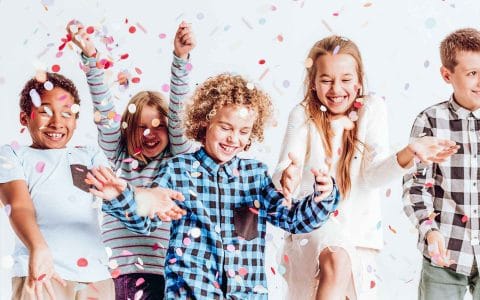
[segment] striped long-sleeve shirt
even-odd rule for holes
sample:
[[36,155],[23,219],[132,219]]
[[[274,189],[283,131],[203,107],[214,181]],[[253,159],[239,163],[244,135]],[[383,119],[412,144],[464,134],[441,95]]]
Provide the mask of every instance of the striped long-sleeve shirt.
[[[194,153],[179,155],[166,161],[151,187],[160,186],[180,191],[186,199],[178,204],[188,212],[182,219],[172,222],[172,235],[167,254],[168,263],[165,268],[166,276],[166,299],[267,299],[266,274],[264,265],[266,226],[267,222],[292,233],[302,233],[309,232],[321,226],[338,205],[339,195],[336,185],[328,198],[317,203],[313,199],[313,194],[292,205],[290,209],[282,204],[284,200],[283,195],[276,190],[264,164],[255,160],[234,158],[224,164],[217,164],[203,148]],[[136,206],[132,189],[128,189],[116,199],[102,204],[105,211],[121,219],[133,230],[147,232],[162,224],[157,217],[152,220],[135,216]],[[124,211],[129,211],[129,218],[125,218]]]
[[[130,157],[125,145],[120,145],[121,126],[108,85],[104,78],[104,71],[96,67],[96,58],[81,57],[87,67],[87,80],[92,97],[95,114],[101,118],[97,123],[99,144],[121,177],[134,186],[148,186],[158,173],[161,162],[165,159],[177,154],[189,152],[194,147],[194,143],[184,138],[184,131],[181,126],[179,116],[184,101],[189,90],[189,80],[186,60],[174,56],[171,68],[170,97],[168,113],[168,120],[169,146],[161,153],[146,164],[141,163],[135,170],[134,157]],[[121,274],[138,273],[163,274],[164,262],[170,234],[170,223],[164,223],[155,231],[148,235],[137,234],[125,228],[120,221],[110,215],[106,214],[103,220],[102,228],[103,232],[103,241],[106,246],[112,249],[111,261],[115,259]]]
[[439,230],[445,238],[446,247],[451,253],[451,259],[456,262],[449,266],[450,269],[464,275],[471,275],[475,270],[475,263],[480,259],[479,196],[478,184],[480,184],[480,139],[479,135],[480,125],[480,109],[472,112],[460,106],[452,97],[450,100],[431,106],[418,115],[414,123],[411,133],[412,138],[427,135],[455,141],[460,147],[459,151],[442,163],[429,165],[418,164],[416,170],[404,176],[403,190],[404,208],[407,215],[419,230],[419,237],[418,246],[425,257],[429,258],[428,247],[425,238],[429,230]]

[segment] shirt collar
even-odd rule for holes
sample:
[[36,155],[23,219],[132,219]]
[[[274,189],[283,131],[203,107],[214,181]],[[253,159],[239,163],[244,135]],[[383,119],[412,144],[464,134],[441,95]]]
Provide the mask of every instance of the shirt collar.
[[452,94],[449,101],[449,105],[451,110],[456,114],[459,119],[466,119],[471,116],[475,117],[476,119],[480,119],[480,108],[474,111],[471,111],[463,107],[454,99],[454,95]]
[[239,159],[236,155],[229,161],[223,164],[219,164],[214,161],[208,154],[202,146],[194,155],[204,168],[212,175],[216,175],[223,165],[226,174],[230,177],[234,177],[234,169],[237,168]]

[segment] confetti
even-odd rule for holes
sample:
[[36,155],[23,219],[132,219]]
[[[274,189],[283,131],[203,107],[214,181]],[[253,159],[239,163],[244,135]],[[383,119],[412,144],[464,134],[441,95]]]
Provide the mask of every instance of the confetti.
[[60,66],[57,64],[54,65],[53,64],[51,68],[52,72],[56,73],[60,71],[61,67],[60,69]]
[[122,125],[121,125],[123,129],[126,129],[128,127],[128,123],[126,122],[122,122]]
[[368,7],[372,6],[372,3],[370,2],[368,2],[364,4],[363,7]]
[[397,230],[395,229],[390,225],[388,225],[389,230],[393,233],[396,234],[397,234]]
[[33,103],[35,107],[39,107],[41,104],[41,98],[39,94],[35,89],[31,89],[29,92],[30,98],[31,96],[32,103]]
[[183,243],[185,246],[189,246],[191,243],[191,239],[187,237],[183,239]]
[[279,42],[283,42],[284,40],[284,39],[283,35],[280,34],[276,36],[276,40]]
[[139,83],[141,79],[139,78],[141,77],[134,77],[131,79],[132,83]]
[[113,270],[114,269],[118,268],[118,264],[117,260],[113,259],[114,260],[110,260],[108,263],[108,267]]
[[139,22],[136,22],[137,27],[141,29],[140,30],[146,34],[147,32],[148,31],[144,28],[143,24],[142,26]]
[[181,257],[182,255],[183,257],[183,252],[181,248],[176,248],[175,251],[177,255]]
[[164,33],[160,33],[159,36],[160,39],[165,39],[167,35]]
[[189,175],[193,178],[196,178],[201,177],[202,173],[201,175],[201,172],[193,172]]
[[228,271],[228,275],[231,277],[234,277],[236,275],[234,270],[233,269],[229,269]]
[[216,233],[220,233],[221,231],[221,227],[219,225],[215,225],[214,229]]
[[77,266],[80,267],[84,267],[88,266],[88,260],[85,258],[79,258],[77,261]]
[[200,12],[200,13],[197,14],[196,17],[199,21],[200,20],[204,19],[204,14]]
[[133,26],[130,26],[128,30],[130,34],[131,33],[132,34],[136,32],[136,27],[132,25]]
[[264,25],[266,23],[266,19],[264,18],[260,18],[258,22],[260,25]]
[[278,266],[277,270],[279,274],[283,276],[286,272],[286,270],[285,266],[281,265],[278,265]]
[[389,187],[386,191],[386,197],[390,197],[391,195],[391,190]]
[[265,294],[269,293],[268,292],[268,291],[264,286],[260,285],[256,285],[253,290],[254,293]]
[[231,252],[235,252],[235,250],[236,250],[234,245],[230,244],[228,245],[227,246],[227,250]]
[[373,289],[376,285],[375,281],[371,280],[373,281],[370,281],[370,288]]
[[357,121],[359,117],[358,118],[358,113],[356,111],[352,111],[348,114],[348,118],[353,122]]
[[410,86],[409,82],[408,84],[407,82],[404,86],[404,90],[408,90]]
[[334,16],[339,16],[339,12],[335,12],[331,14]]
[[289,261],[289,259],[288,255],[286,255],[286,253],[283,257],[284,260],[287,265]]
[[429,60],[425,60],[424,65],[425,68],[428,68],[430,64]]
[[254,206],[258,209],[259,209],[261,205],[260,206],[260,201],[258,200],[254,200]]
[[167,92],[171,89],[170,88],[169,84],[163,84],[161,88],[163,92]]
[[35,167],[35,169],[38,173],[42,173],[43,172],[45,167],[45,163],[42,161],[39,162],[38,161]]
[[244,267],[240,267],[238,271],[239,275],[243,277],[244,276],[248,274],[248,270]]
[[338,54],[339,50],[340,50],[340,46],[338,44],[334,49],[332,53],[334,55]]
[[190,236],[195,239],[196,238],[200,237],[201,233],[201,232],[200,228],[196,227],[190,230]]
[[4,210],[6,214],[7,217],[9,217],[11,213],[11,206],[12,205],[8,204],[6,206],[5,204]]
[[461,222],[465,224],[466,223],[467,223],[469,218],[467,217],[469,216],[465,215],[461,218]]
[[322,112],[326,112],[327,110],[327,109],[323,104],[322,106],[321,104],[320,109]]
[[246,88],[250,90],[253,90],[254,88],[254,84],[252,82],[248,82],[246,85]]
[[143,278],[138,278],[135,284],[136,288],[137,287],[141,285],[145,282],[145,279]]
[[111,277],[114,279],[118,278],[121,274],[121,273],[120,269],[116,269],[111,272]]
[[148,136],[151,132],[149,128],[148,128],[144,130],[143,134],[144,136]]
[[133,253],[127,250],[123,250],[120,255],[123,256],[129,256],[133,255]]
[[261,65],[265,64],[266,61],[264,59],[260,59],[258,63]]
[[312,58],[309,57],[305,60],[304,65],[307,69],[308,68],[312,67],[313,63],[313,62]]
[[192,167],[196,169],[200,166],[200,162],[199,161],[195,161],[192,163]]
[[288,80],[284,80],[282,83],[282,84],[284,88],[288,88],[290,86],[290,82]]
[[71,112],[75,114],[79,112],[80,110],[80,105],[79,105],[77,103],[73,104],[70,108],[70,110],[73,111]]
[[120,57],[120,60],[124,60],[128,58],[129,56],[129,54],[128,53],[124,53],[126,54],[122,54]]
[[134,169],[134,170],[138,168],[139,164],[138,160],[133,160],[131,164],[132,169]]
[[45,90],[50,91],[54,88],[54,86],[50,81],[46,81],[45,80],[44,85]]
[[136,73],[139,75],[143,74],[142,73],[142,70],[140,68],[136,67],[134,68]]
[[143,290],[139,290],[135,293],[134,298],[134,300],[140,300],[142,298],[143,294]]
[[259,78],[259,81],[263,80],[264,77],[268,74],[269,70],[269,68],[265,69],[265,70],[261,75]]

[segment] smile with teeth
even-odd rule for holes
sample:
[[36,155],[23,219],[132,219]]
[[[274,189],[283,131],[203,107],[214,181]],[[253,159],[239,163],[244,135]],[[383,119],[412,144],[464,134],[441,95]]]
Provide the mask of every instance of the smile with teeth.
[[159,144],[161,142],[157,141],[144,141],[144,145],[145,145],[150,148],[152,148]]
[[336,103],[340,103],[345,100],[347,100],[348,96],[337,96],[333,97],[328,97],[328,101],[329,100],[332,102]]
[[220,147],[223,151],[224,152],[228,154],[230,154],[234,153],[237,148],[237,147],[225,145],[226,144],[219,144]]
[[51,139],[55,140],[59,140],[65,135],[61,133],[48,132],[44,134],[49,137]]

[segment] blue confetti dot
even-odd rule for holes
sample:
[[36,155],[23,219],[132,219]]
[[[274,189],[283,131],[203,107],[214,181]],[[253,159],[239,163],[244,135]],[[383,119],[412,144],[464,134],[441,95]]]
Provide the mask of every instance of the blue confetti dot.
[[428,18],[425,22],[425,24],[426,28],[431,29],[436,26],[436,20],[433,18]]
[[204,19],[204,14],[202,13],[198,13],[196,16],[198,20],[200,20]]
[[260,25],[264,25],[266,23],[266,19],[264,18],[260,18],[258,22]]
[[430,63],[427,59],[424,63],[424,67],[427,68],[428,68]]
[[228,31],[231,27],[230,25],[227,25],[224,27],[224,31]]
[[408,84],[407,82],[404,87],[405,90],[408,90],[410,86],[409,82]]
[[43,5],[48,6],[52,6],[54,4],[54,0],[43,0],[41,1]]
[[290,86],[290,82],[288,80],[284,80],[283,83],[282,82],[284,88],[288,88]]

